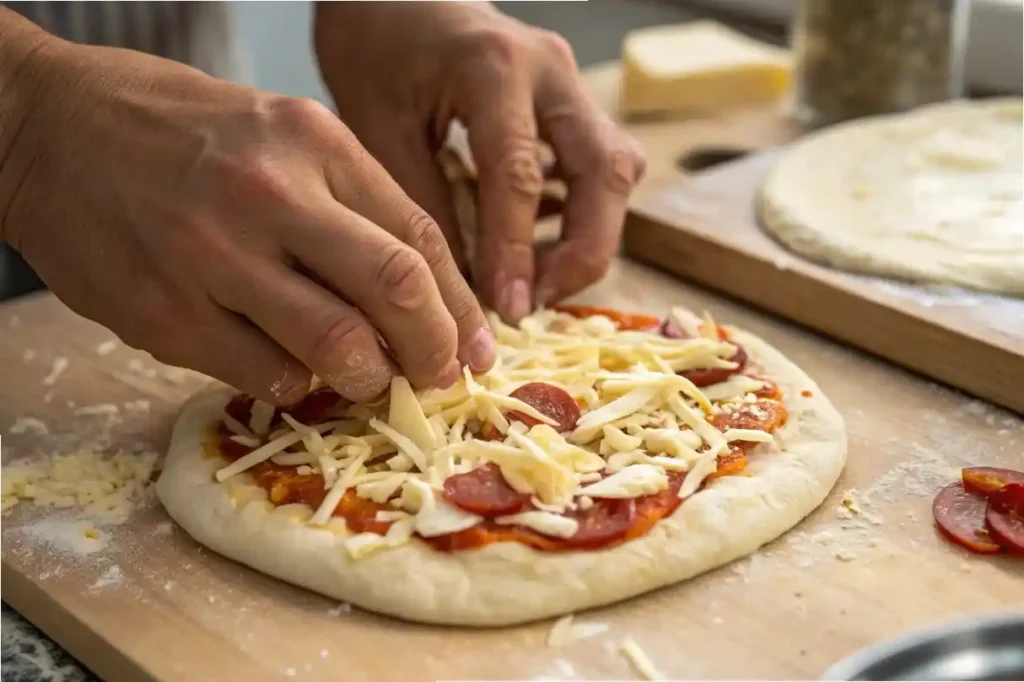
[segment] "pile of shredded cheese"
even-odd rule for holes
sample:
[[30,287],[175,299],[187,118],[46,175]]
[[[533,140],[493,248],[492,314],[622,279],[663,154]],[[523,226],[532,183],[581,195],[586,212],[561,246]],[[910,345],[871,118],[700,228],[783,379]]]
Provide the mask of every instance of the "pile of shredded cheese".
[[[498,362],[488,374],[475,377],[468,372],[449,389],[415,392],[403,377],[393,380],[389,400],[377,406],[357,405],[341,409],[334,419],[320,424],[301,424],[285,414],[283,426],[271,433],[272,406],[256,401],[247,425],[224,414],[224,422],[236,441],[254,450],[217,471],[216,480],[224,482],[265,461],[296,467],[299,474],[321,473],[329,493],[307,522],[314,526],[327,525],[346,490],[354,488],[359,496],[394,506],[394,511],[379,511],[380,520],[393,522],[386,534],[359,533],[346,540],[349,553],[356,559],[383,548],[401,545],[415,533],[429,538],[464,530],[482,522],[482,518],[448,503],[441,493],[444,479],[493,462],[513,490],[530,495],[535,509],[494,519],[495,523],[524,526],[549,537],[572,537],[579,523],[562,512],[589,507],[595,498],[637,498],[668,488],[667,472],[687,472],[678,495],[684,498],[697,490],[733,441],[770,442],[774,436],[764,431],[740,429],[717,430],[707,419],[715,413],[753,402],[764,383],[741,373],[701,390],[677,372],[700,368],[734,368],[735,345],[719,339],[715,323],[707,316],[703,322],[684,309],[672,309],[672,319],[688,337],[674,340],[654,331],[618,331],[612,319],[598,315],[583,319],[555,311],[539,311],[512,328],[493,315],[489,321],[498,343]],[[531,381],[562,387],[581,407],[581,416],[573,432],[559,434],[552,419],[509,394]],[[542,422],[530,428],[505,418],[512,409]],[[499,431],[503,439],[488,441],[474,436],[487,423]]]
[[60,508],[79,508],[87,515],[115,524],[123,522],[143,494],[151,479],[157,458],[156,453],[130,454],[126,453],[104,454],[90,449],[68,454],[60,454],[44,459],[22,459],[3,466],[2,481],[2,511],[6,513],[22,502],[30,502],[36,506]]

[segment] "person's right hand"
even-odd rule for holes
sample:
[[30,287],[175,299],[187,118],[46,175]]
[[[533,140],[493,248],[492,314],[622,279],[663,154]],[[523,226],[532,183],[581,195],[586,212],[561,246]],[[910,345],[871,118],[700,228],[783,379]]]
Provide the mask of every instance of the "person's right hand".
[[263,399],[284,405],[305,395],[313,372],[346,398],[364,402],[384,392],[395,372],[405,374],[417,387],[448,385],[457,379],[461,363],[483,372],[494,362],[495,346],[477,301],[457,269],[438,226],[398,186],[331,112],[315,102],[268,94],[217,80],[189,67],[132,51],[74,45],[52,38],[27,61],[19,76],[43,84],[3,166],[3,178],[17,189],[0,206],[2,236],[21,252],[55,294],[75,311],[107,326],[129,344],[148,351],[161,361],[198,370]]

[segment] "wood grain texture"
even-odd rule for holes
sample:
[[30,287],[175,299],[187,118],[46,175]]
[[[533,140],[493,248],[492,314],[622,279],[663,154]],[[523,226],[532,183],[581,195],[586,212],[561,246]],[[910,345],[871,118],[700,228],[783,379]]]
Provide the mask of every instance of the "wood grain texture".
[[[746,327],[783,351],[812,376],[848,420],[851,457],[842,481],[824,505],[791,533],[747,559],[688,582],[579,617],[610,624],[607,634],[554,650],[544,646],[550,622],[489,632],[419,626],[341,608],[334,602],[258,574],[204,550],[174,526],[152,498],[145,501],[100,552],[84,555],[55,548],[44,530],[59,514],[36,508],[18,508],[3,521],[2,597],[105,679],[171,682],[292,680],[409,681],[448,679],[631,679],[635,675],[617,648],[623,637],[634,637],[666,675],[677,678],[813,678],[841,657],[867,643],[937,619],[1005,609],[1024,601],[1024,569],[1018,559],[973,557],[941,540],[931,527],[930,506],[934,492],[970,463],[1020,467],[1024,457],[1024,423],[1014,415],[941,387],[874,358],[632,262],[619,261],[606,280],[578,300],[656,314],[675,304],[712,311],[721,321]],[[100,442],[108,449],[165,449],[178,404],[203,383],[194,377],[174,384],[147,355],[124,348],[102,357],[95,350],[113,335],[43,294],[0,306],[0,421],[4,462],[38,453],[69,452],[78,444]],[[719,146],[783,133],[753,135],[748,128],[706,121],[668,124],[675,139],[697,126],[695,136]],[[102,416],[75,415],[77,408],[98,403],[121,405],[123,422],[109,425]],[[645,192],[677,172],[667,159],[652,163],[641,191]],[[35,416],[50,426],[48,436],[10,433],[20,416]],[[840,508],[841,491],[854,487],[866,513],[848,520]],[[614,95],[614,69],[594,75],[595,92],[607,106]],[[68,367],[51,388],[41,384],[56,356],[69,359]],[[663,128],[642,127],[633,131],[650,146]],[[126,403],[149,399],[149,410],[128,411]],[[726,119],[749,123],[757,117],[737,114]],[[105,580],[115,566],[122,578]]]

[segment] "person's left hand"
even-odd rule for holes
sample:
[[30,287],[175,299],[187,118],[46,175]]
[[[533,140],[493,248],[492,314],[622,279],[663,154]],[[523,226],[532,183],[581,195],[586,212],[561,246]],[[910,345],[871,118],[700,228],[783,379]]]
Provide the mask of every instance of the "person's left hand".
[[[551,304],[580,290],[604,276],[618,247],[628,196],[644,172],[645,160],[639,144],[602,113],[584,91],[571,48],[561,36],[517,22],[484,3],[418,2],[400,3],[318,3],[314,41],[321,70],[342,119],[413,200],[439,223],[456,258],[463,254],[448,184],[436,158],[453,118],[466,125],[479,180],[475,266],[476,285],[485,302],[509,320],[516,321],[530,312],[534,304]],[[551,144],[557,160],[555,172],[567,185],[560,242],[534,251],[534,227],[543,181],[539,156],[540,140]]]

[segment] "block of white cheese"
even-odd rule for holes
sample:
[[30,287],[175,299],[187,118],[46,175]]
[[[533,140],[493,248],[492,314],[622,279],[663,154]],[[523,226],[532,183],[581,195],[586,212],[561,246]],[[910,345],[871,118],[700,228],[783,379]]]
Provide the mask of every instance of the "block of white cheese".
[[701,21],[677,25],[640,29],[627,34],[623,44],[620,108],[623,115],[662,115],[711,112],[725,108],[776,100],[788,91],[790,80],[789,51],[754,40],[713,21]]

